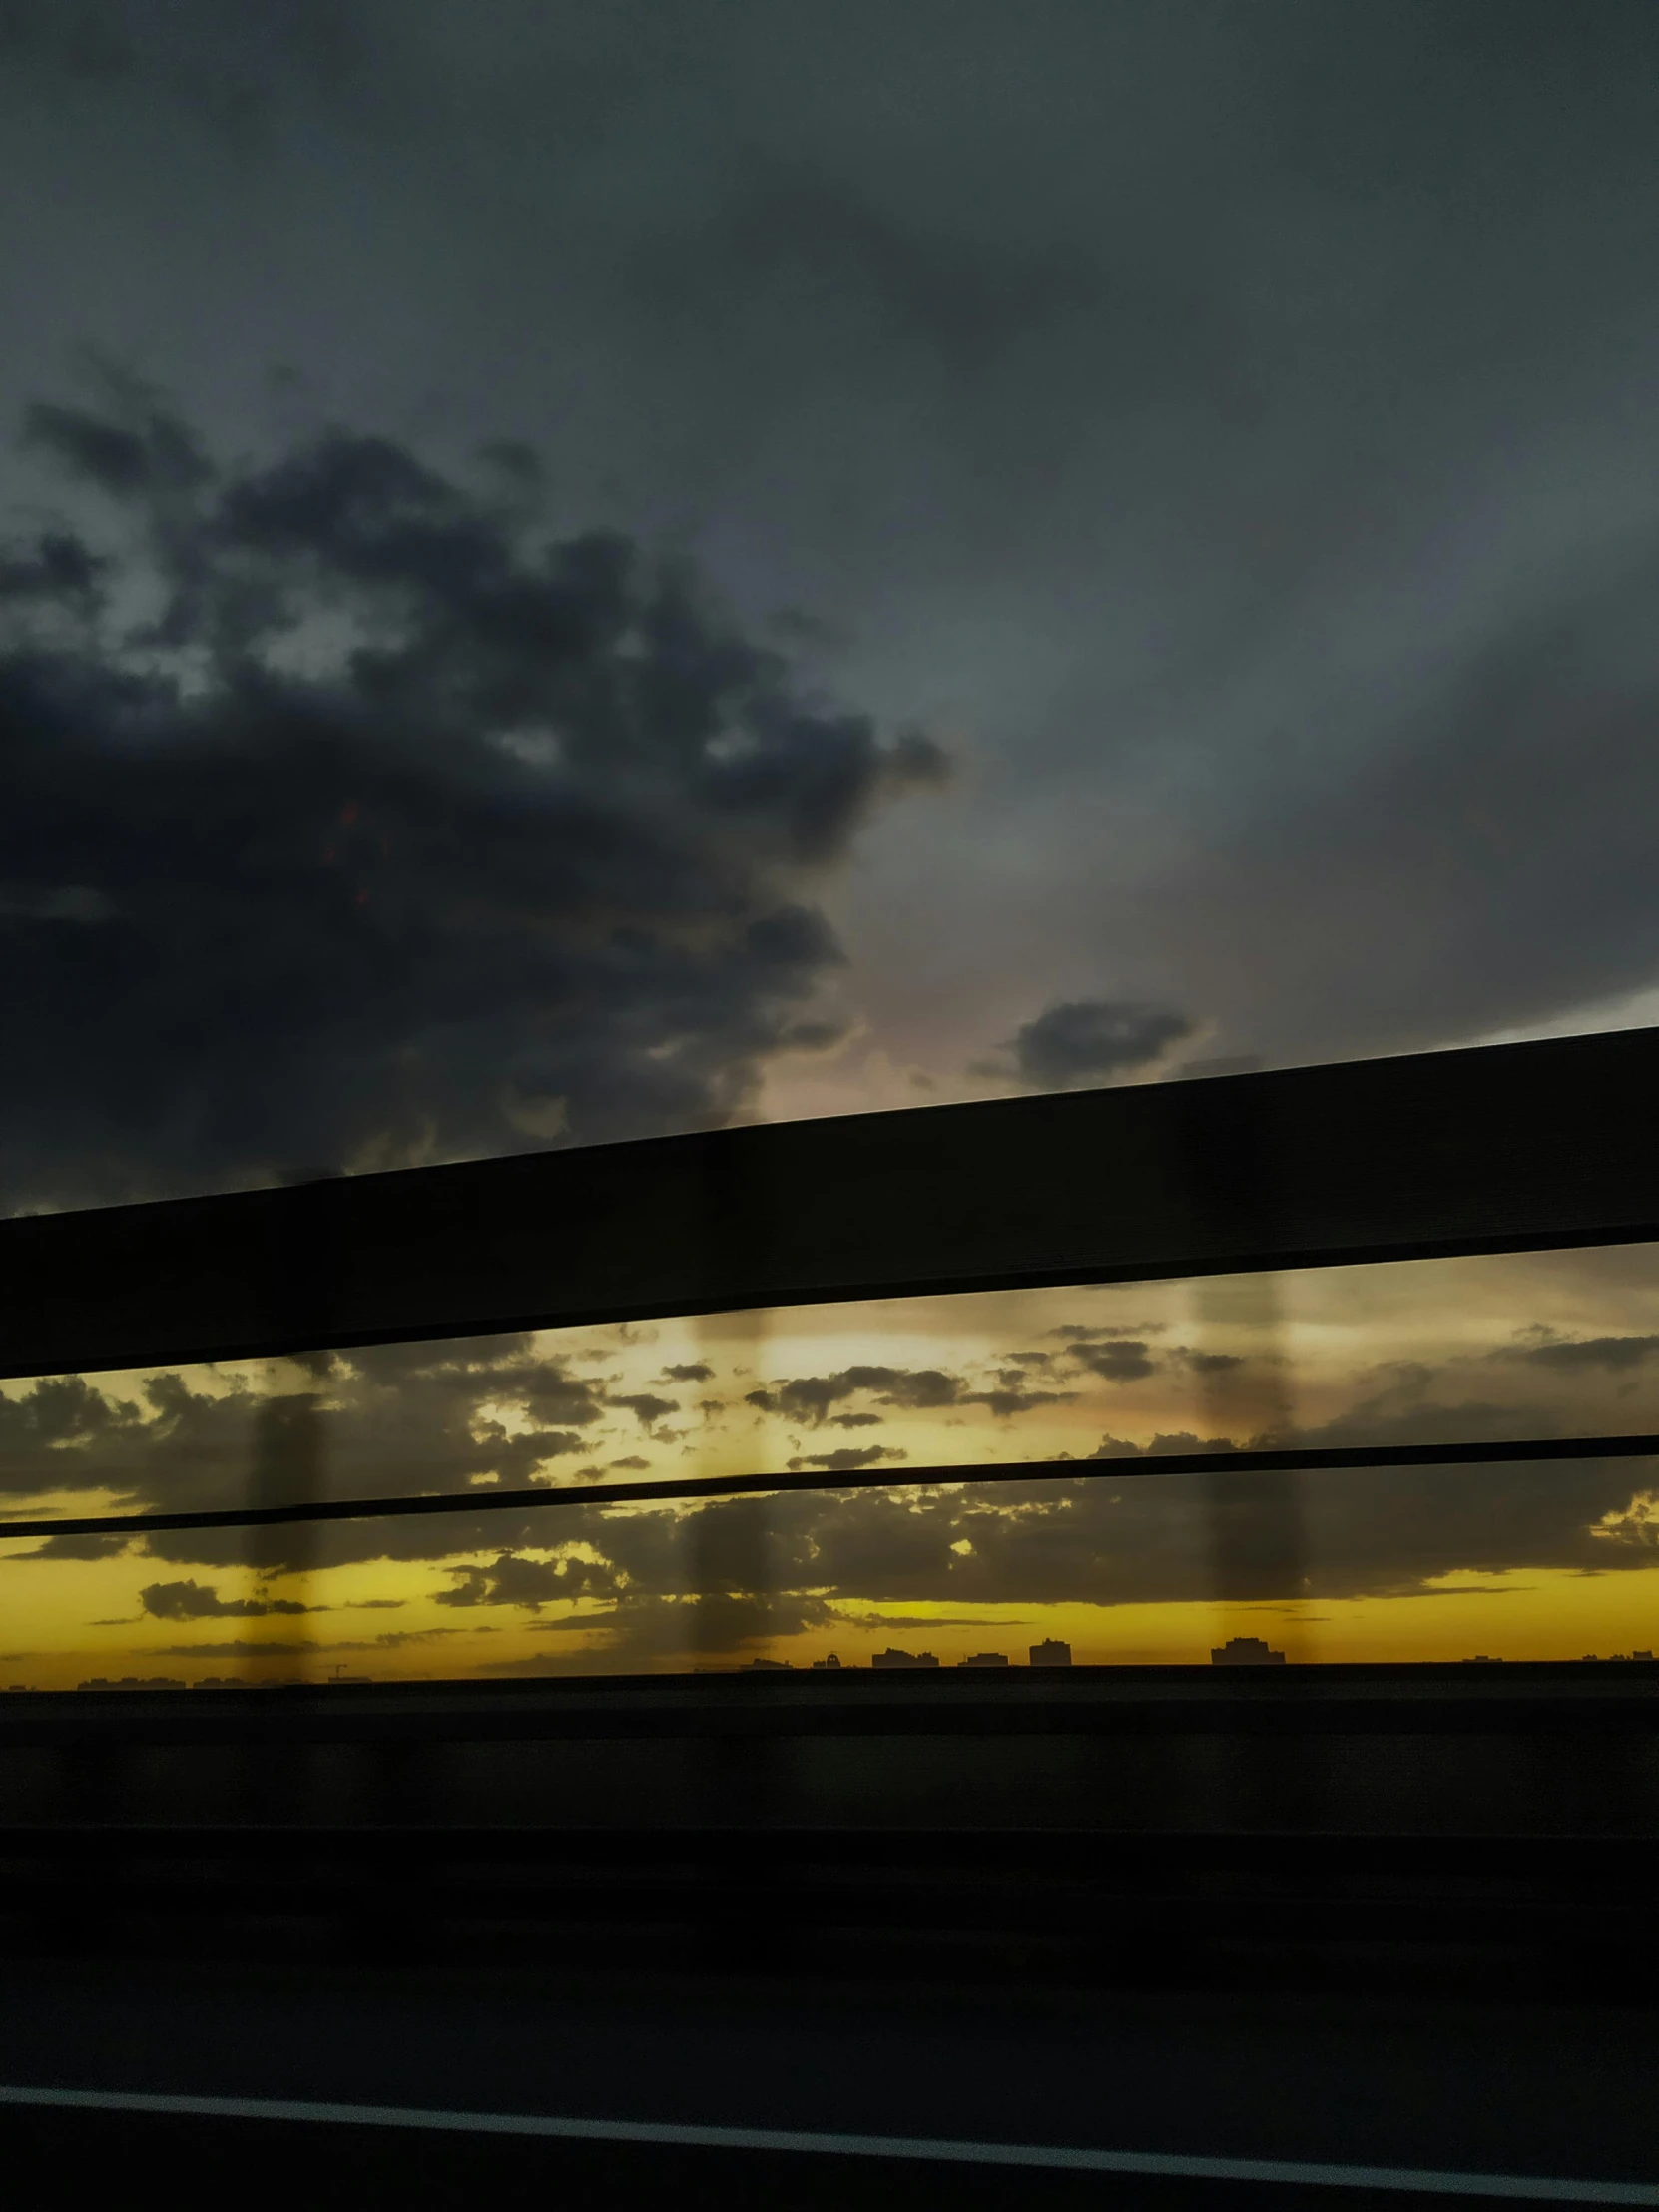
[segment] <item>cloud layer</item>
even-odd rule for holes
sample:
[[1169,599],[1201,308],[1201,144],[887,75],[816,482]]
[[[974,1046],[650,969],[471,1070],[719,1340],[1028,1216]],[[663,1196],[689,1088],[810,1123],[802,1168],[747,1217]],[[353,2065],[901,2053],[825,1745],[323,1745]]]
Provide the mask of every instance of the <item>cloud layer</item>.
[[[0,212],[0,300],[10,309],[0,415],[58,387],[66,357],[90,340],[179,390],[225,451],[344,419],[445,465],[492,441],[501,489],[528,479],[507,438],[530,437],[567,514],[694,543],[753,633],[792,608],[791,650],[894,722],[952,728],[974,772],[926,834],[869,839],[851,892],[826,892],[890,1089],[858,1058],[796,1078],[895,1098],[918,1063],[942,1085],[1053,1001],[1169,1003],[1214,1032],[1216,1052],[1284,1060],[1451,1041],[1653,987],[1659,932],[1642,826],[1652,813],[1658,338],[1650,276],[1659,236],[1659,17],[1641,0],[1566,13],[1550,0],[1401,2],[1360,17],[1311,0],[1008,6],[1001,0],[856,0],[456,11],[442,0],[356,0],[259,11],[40,0],[3,10],[0,121],[19,188]],[[11,556],[11,583],[85,598],[99,588],[70,531]],[[66,927],[98,886],[66,877],[0,891]],[[668,1088],[696,1104],[720,1079],[676,1065]],[[43,450],[0,466],[32,498]]]
[[806,697],[780,654],[746,639],[710,601],[693,570],[615,535],[556,536],[536,516],[533,456],[495,454],[476,483],[451,481],[387,438],[331,431],[266,465],[222,465],[151,392],[108,376],[101,408],[35,405],[29,439],[125,526],[107,551],[60,523],[17,543],[0,568],[0,1020],[8,1039],[0,1176],[14,1201],[112,1196],[717,1124],[746,1109],[768,1057],[833,1042],[838,1018],[813,1003],[841,956],[810,893],[889,796],[942,777],[942,754],[915,734],[883,745],[867,720]]
[[[311,1613],[315,1649],[389,1649],[435,1630],[394,1626],[367,1640],[320,1569],[383,1562],[431,1568],[423,1595],[469,1628],[551,1636],[545,1663],[647,1664],[689,1652],[717,1655],[883,1607],[1160,1603],[1226,1596],[1238,1601],[1420,1594],[1450,1576],[1545,1568],[1596,1574],[1654,1564],[1659,1511],[1649,1469],[1618,1461],[1351,1472],[1304,1480],[1159,1477],[1155,1463],[1171,1452],[1265,1441],[1250,1433],[1155,1426],[1159,1407],[1207,1388],[1207,1360],[1247,1379],[1261,1358],[1200,1352],[1153,1325],[1072,1323],[966,1366],[851,1365],[757,1385],[725,1356],[678,1363],[700,1402],[640,1392],[617,1369],[625,1341],[557,1357],[525,1338],[369,1351],[315,1361],[305,1386],[275,1395],[208,1378],[152,1377],[134,1398],[76,1379],[43,1382],[0,1401],[0,1482],[11,1497],[105,1492],[130,1509],[467,1489],[470,1483],[577,1482],[560,1507],[298,1528],[157,1532],[132,1561],[140,1621],[186,1624]],[[1659,1337],[1571,1334],[1532,1324],[1483,1349],[1432,1360],[1388,1360],[1353,1375],[1326,1416],[1279,1432],[1294,1445],[1486,1440],[1659,1425]],[[889,1471],[893,1488],[731,1499],[668,1509],[602,1505],[608,1467],[670,1475],[737,1449],[792,1468]],[[1018,1487],[972,1485],[971,1460],[1034,1454],[1031,1425],[1057,1407],[1083,1423],[1091,1462]],[[905,1464],[934,1461],[943,1449],[965,1461],[961,1487],[905,1492]],[[39,1545],[35,1558],[108,1558],[120,1540],[61,1538]],[[651,1395],[650,1461],[616,1450],[640,1429],[640,1398]],[[352,1594],[352,1612],[410,1601]],[[594,1653],[569,1639],[599,1631]]]

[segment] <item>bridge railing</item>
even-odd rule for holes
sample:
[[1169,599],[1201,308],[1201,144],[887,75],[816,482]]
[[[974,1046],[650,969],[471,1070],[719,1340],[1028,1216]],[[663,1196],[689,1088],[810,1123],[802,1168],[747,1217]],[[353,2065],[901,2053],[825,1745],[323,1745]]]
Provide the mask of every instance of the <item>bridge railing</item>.
[[[1659,1029],[741,1129],[0,1222],[0,1377],[31,1377],[859,1300],[1198,1277],[1637,1243],[1659,1239]],[[0,1521],[6,1537],[97,1535],[824,1490],[1140,1475],[1238,1475],[1659,1455],[1659,1434],[1160,1452],[1155,1457],[747,1473],[574,1489],[549,1486]]]

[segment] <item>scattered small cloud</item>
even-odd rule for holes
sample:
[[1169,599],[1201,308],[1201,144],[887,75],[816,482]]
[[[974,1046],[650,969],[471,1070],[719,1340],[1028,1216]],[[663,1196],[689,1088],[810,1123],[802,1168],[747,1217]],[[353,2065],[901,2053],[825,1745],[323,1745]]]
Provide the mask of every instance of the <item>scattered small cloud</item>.
[[598,1594],[614,1596],[617,1584],[612,1570],[579,1557],[563,1556],[542,1561],[503,1550],[491,1565],[467,1565],[450,1568],[455,1587],[434,1593],[434,1602],[451,1607],[512,1606],[534,1613],[546,1602]]
[[843,1447],[819,1454],[804,1454],[792,1457],[787,1464],[792,1472],[811,1468],[832,1473],[857,1471],[887,1461],[902,1461],[909,1455],[904,1450],[896,1447],[871,1446],[867,1447]]
[[615,1395],[608,1401],[613,1405],[630,1411],[637,1417],[642,1427],[649,1431],[667,1416],[680,1410],[680,1402],[675,1399],[664,1398],[648,1392]]
[[1143,1339],[1123,1338],[1095,1344],[1075,1342],[1069,1354],[1070,1361],[1110,1382],[1120,1384],[1144,1381],[1157,1371],[1158,1358]]
[[1076,1000],[1053,1003],[1024,1025],[991,1058],[974,1064],[972,1072],[1011,1079],[1034,1091],[1049,1092],[1104,1084],[1159,1063],[1173,1046],[1195,1035],[1193,1021],[1172,1007],[1136,1001]]
[[271,1615],[300,1615],[329,1609],[280,1598],[222,1599],[216,1590],[188,1579],[147,1585],[138,1593],[144,1614],[156,1619],[178,1622],[210,1618],[261,1617]]
[[1624,1373],[1639,1369],[1659,1354],[1659,1335],[1605,1336],[1586,1339],[1569,1339],[1540,1328],[1523,1333],[1530,1341],[1522,1341],[1487,1355],[1492,1360],[1517,1362],[1538,1368],[1569,1372],[1600,1370],[1611,1373]]

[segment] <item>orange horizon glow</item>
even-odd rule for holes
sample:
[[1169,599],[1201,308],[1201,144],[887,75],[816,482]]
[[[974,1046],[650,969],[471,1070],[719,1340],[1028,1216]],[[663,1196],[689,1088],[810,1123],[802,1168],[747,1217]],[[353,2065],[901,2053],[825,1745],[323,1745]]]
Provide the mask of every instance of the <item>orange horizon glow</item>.
[[[1069,1458],[1111,1497],[1115,1467],[1089,1458],[1106,1435],[1143,1449],[1158,1434],[1204,1439],[1284,1422],[1299,1436],[1346,1417],[1414,1421],[1424,1442],[1478,1398],[1511,1407],[1515,1434],[1659,1427],[1659,1251],[1622,1251],[1316,1271],[1280,1278],[942,1298],[543,1335],[522,1356],[531,1368],[594,1378],[604,1406],[581,1431],[581,1452],[548,1460],[539,1478],[602,1500],[607,1477],[758,1474],[850,1448],[889,1454],[892,1490],[865,1494],[903,1532],[905,1466]],[[1351,1492],[1343,1475],[1285,1478],[1305,1528],[1311,1582],[1347,1592],[1225,1604],[1205,1596],[1206,1492],[1181,1488],[1161,1572],[1190,1593],[1024,1599],[963,1574],[963,1596],[906,1595],[902,1573],[880,1574],[866,1594],[802,1575],[792,1594],[808,1624],[789,1632],[755,1627],[713,1644],[687,1596],[699,1587],[691,1512],[619,1505],[576,1541],[555,1515],[515,1556],[532,1565],[584,1557],[623,1515],[661,1512],[685,1576],[650,1600],[456,1603],[497,1558],[487,1541],[409,1559],[386,1555],[275,1574],[145,1556],[27,1559],[0,1535],[0,1686],[69,1687],[95,1676],[321,1680],[337,1669],[390,1681],[740,1665],[753,1657],[862,1665],[885,1646],[932,1651],[944,1665],[992,1649],[1023,1665],[1029,1644],[1052,1637],[1071,1644],[1076,1664],[1201,1664],[1232,1634],[1262,1635],[1294,1663],[1570,1660],[1659,1647],[1659,1509],[1651,1466],[1627,1461],[1629,1503],[1575,1564],[1482,1567],[1478,1559],[1354,1595],[1359,1568],[1330,1566]],[[364,1495],[364,1469],[396,1472],[422,1439],[401,1429],[397,1387],[359,1381],[345,1356],[350,1454],[322,1468],[323,1495]],[[962,1378],[951,1402],[931,1407],[850,1385],[806,1418],[767,1408],[790,1379],[879,1371]],[[62,1457],[66,1479],[8,1501],[13,1515],[136,1510],[95,1441]],[[179,1382],[200,1409],[320,1387],[299,1363],[270,1362],[186,1370]],[[521,1361],[472,1408],[479,1453],[508,1453],[530,1427]],[[88,1379],[112,1408],[112,1435],[153,1418],[144,1376]],[[209,1495],[228,1504],[247,1494],[253,1433],[242,1410]],[[214,1617],[150,1617],[140,1592],[189,1584]],[[1073,1348],[1080,1328],[1101,1347],[1141,1343],[1144,1369],[1082,1366]],[[409,1349],[459,1371],[483,1353],[465,1344]],[[1015,1412],[1000,1411],[996,1377],[1034,1379]],[[1502,1486],[1477,1548],[1502,1554]],[[763,1539],[752,1597],[778,1594]],[[1433,1511],[1435,1493],[1418,1484],[1399,1512]],[[1632,1349],[1599,1365],[1595,1346],[1616,1339]],[[1017,1514],[1021,1492],[995,1492],[997,1513]],[[34,1385],[0,1384],[14,1408]]]

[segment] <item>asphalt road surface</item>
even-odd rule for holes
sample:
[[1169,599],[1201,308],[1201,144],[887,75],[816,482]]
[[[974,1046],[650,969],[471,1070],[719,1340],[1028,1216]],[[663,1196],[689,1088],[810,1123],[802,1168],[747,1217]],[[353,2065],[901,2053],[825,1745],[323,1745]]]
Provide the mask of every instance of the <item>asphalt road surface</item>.
[[1659,2203],[1659,2007],[1502,2004],[1400,1998],[846,1986],[702,1977],[195,1965],[129,1961],[0,1963],[0,2147],[16,2212],[167,2174],[193,2200],[212,2190],[244,2205],[302,2195],[310,2204],[459,2202],[498,2189],[552,2190],[566,2206],[669,2193],[681,2205],[1110,2206],[1434,2204],[1468,2200]]

